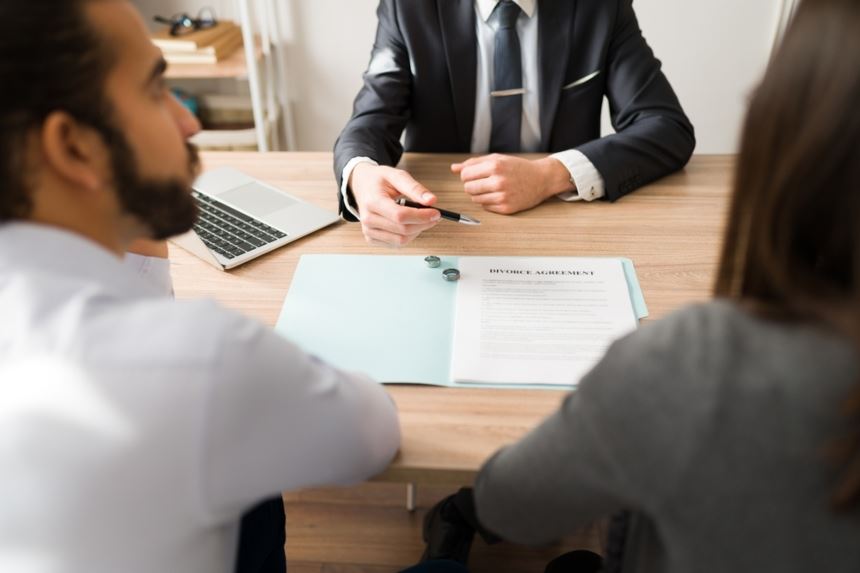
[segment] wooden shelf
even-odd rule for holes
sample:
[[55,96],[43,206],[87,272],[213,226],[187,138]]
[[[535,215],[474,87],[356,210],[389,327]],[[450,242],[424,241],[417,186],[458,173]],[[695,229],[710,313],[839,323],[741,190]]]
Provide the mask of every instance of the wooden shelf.
[[[271,108],[279,105],[274,91],[276,87],[275,71],[268,58],[272,56],[273,45],[263,45],[263,37],[269,37],[265,33],[255,34],[249,5],[253,0],[235,0],[241,13],[243,36],[243,46],[221,61],[209,64],[189,63],[169,63],[165,77],[171,80],[216,80],[229,79],[247,83],[251,98],[255,124],[254,129],[257,148],[261,151],[268,151],[271,147],[271,138],[269,134],[273,132],[260,117],[275,113]],[[221,141],[231,147],[246,148],[247,137],[250,132],[232,132],[201,134],[201,139],[210,138],[216,145]],[[253,39],[254,57],[248,57],[244,45],[244,39]],[[182,85],[189,91],[196,91],[193,87]],[[182,60],[178,53],[175,59]]]
[[[165,76],[170,79],[196,79],[247,78],[247,65],[244,47],[240,47],[226,59],[214,64],[178,64],[170,63]],[[255,61],[260,62],[262,58],[262,47],[258,39],[255,51]]]
[[[204,129],[189,140],[202,150],[213,151],[256,151],[258,147],[255,128],[229,130],[218,130]],[[264,119],[265,124],[264,131],[271,146],[272,136],[280,116],[276,112],[275,116],[269,116]]]

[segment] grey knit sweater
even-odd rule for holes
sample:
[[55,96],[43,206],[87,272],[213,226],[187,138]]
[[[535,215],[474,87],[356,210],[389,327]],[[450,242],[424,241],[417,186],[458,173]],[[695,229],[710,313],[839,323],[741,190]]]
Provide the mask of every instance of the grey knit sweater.
[[724,301],[686,308],[617,342],[557,412],[520,442],[497,453],[483,468],[476,483],[476,503],[481,523],[510,540],[525,543],[549,542],[582,525],[625,508],[636,512],[624,556],[624,571],[689,573],[694,572],[860,572],[860,512],[838,516],[828,509],[828,499],[836,472],[825,460],[821,448],[848,427],[838,414],[840,404],[860,380],[857,354],[846,340],[809,326],[771,322],[755,317]]

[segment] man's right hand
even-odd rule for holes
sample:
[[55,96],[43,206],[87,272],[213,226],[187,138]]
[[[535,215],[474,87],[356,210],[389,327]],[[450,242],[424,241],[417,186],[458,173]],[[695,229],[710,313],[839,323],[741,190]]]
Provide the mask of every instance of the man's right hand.
[[355,199],[364,236],[369,243],[397,247],[404,246],[415,238],[422,232],[436,225],[440,219],[440,212],[434,209],[418,209],[401,206],[395,203],[397,198],[404,196],[411,200],[428,206],[435,203],[437,197],[405,171],[385,166],[377,166],[370,163],[359,163],[353,170],[348,183]]

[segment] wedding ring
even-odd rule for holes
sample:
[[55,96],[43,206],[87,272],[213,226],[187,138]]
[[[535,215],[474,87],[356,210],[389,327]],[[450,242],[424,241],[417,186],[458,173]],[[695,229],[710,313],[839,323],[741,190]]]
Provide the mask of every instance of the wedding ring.
[[447,281],[451,281],[452,282],[460,280],[460,272],[458,269],[450,268],[444,270],[442,274],[443,274],[443,278]]
[[424,260],[429,268],[437,268],[440,266],[441,262],[440,258],[436,256],[427,256]]

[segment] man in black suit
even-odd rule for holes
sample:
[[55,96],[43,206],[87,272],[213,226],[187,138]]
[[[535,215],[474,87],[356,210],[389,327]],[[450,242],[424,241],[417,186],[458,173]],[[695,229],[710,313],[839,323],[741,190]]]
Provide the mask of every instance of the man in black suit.
[[[405,129],[406,151],[471,153],[481,155],[452,166],[473,201],[491,212],[510,214],[533,207],[553,195],[566,200],[616,199],[685,165],[695,145],[693,128],[640,30],[630,0],[381,0],[378,10],[378,29],[371,59],[351,117],[335,145],[335,173],[338,180],[341,216],[349,220],[360,220],[368,242],[402,246],[439,221],[436,209],[412,209],[393,202],[400,195],[430,206],[437,198],[404,171],[394,169],[404,149],[400,139]],[[617,133],[600,139],[600,113],[604,95],[608,98],[613,126]],[[534,161],[503,154],[521,152],[554,153]]]

